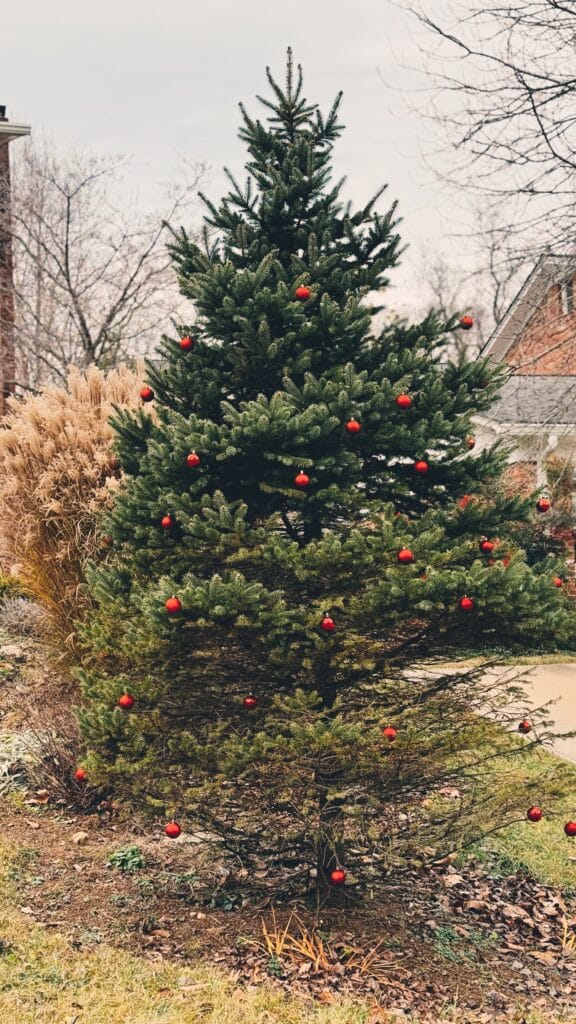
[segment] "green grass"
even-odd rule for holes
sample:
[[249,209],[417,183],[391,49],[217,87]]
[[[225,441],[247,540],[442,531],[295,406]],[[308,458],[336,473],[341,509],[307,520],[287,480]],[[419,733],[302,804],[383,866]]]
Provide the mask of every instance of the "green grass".
[[[572,861],[570,857],[576,858],[576,842],[566,837],[563,830],[564,823],[568,820],[576,820],[576,766],[569,763],[542,749],[537,748],[522,761],[522,776],[536,779],[543,765],[553,769],[558,766],[559,789],[549,809],[545,801],[539,801],[536,794],[534,801],[543,807],[544,818],[536,824],[525,821],[514,824],[494,834],[479,844],[477,852],[482,856],[483,852],[493,853],[503,865],[503,873],[523,868],[536,879],[551,885],[558,885],[576,893],[576,860]],[[517,769],[517,765],[511,763],[511,773]]]

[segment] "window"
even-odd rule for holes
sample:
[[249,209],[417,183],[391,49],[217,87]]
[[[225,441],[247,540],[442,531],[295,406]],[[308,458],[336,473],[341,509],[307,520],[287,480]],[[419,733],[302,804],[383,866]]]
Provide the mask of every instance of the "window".
[[572,313],[574,308],[573,278],[561,284],[561,300],[562,312],[564,315]]

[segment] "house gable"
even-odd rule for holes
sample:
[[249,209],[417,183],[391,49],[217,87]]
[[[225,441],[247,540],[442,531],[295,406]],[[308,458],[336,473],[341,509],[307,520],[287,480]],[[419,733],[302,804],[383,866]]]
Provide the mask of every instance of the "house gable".
[[483,354],[508,363],[516,375],[576,375],[576,256],[547,256],[540,259],[484,348]]

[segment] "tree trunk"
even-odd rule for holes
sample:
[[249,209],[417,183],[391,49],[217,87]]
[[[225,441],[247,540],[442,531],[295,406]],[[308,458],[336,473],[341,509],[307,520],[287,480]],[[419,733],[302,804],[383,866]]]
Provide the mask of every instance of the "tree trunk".
[[[342,776],[342,769],[336,756],[328,753],[319,758],[314,777],[318,796],[319,822],[316,855],[317,881],[317,897],[319,904],[326,905],[333,901],[339,890],[330,882],[330,873],[336,868],[341,867],[342,839],[344,816],[341,800],[333,796],[333,791],[338,789]],[[316,687],[325,709],[331,709],[336,699],[337,691],[330,654],[327,650],[318,660],[315,667]]]
[[330,883],[330,874],[336,868],[341,867],[342,843],[342,834],[344,822],[344,816],[340,800],[330,796],[330,791],[337,787],[341,777],[341,769],[335,756],[327,755],[320,759],[315,772],[315,782],[317,787],[319,810],[319,824],[316,854],[317,882],[317,896],[319,904],[326,905],[332,901],[339,890]]

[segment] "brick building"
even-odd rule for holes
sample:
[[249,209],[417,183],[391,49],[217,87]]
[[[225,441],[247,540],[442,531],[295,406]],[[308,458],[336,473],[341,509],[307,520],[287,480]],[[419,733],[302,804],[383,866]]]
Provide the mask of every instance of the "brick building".
[[523,489],[546,487],[546,462],[551,457],[576,465],[576,256],[547,255],[540,259],[487,343],[482,354],[509,364],[511,373],[495,406],[477,421],[478,444],[489,444],[501,437],[515,446],[510,458],[511,472]]
[[10,144],[16,139],[30,134],[30,125],[8,121],[5,106],[0,104],[0,417],[4,414],[6,400],[13,391],[15,386],[14,306],[12,250],[10,231]]

